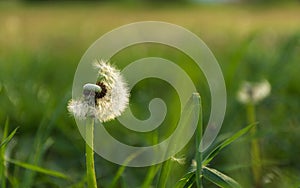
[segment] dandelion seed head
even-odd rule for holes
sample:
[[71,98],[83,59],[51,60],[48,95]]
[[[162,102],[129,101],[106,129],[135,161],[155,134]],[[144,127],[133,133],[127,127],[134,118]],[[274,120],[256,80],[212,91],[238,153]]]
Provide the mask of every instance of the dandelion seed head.
[[71,100],[68,105],[68,110],[76,117],[80,119],[84,119],[87,117],[93,117],[97,119],[101,122],[105,122],[113,119],[121,115],[128,105],[129,99],[129,93],[127,85],[119,70],[104,61],[100,60],[101,61],[96,60],[94,63],[94,66],[97,70],[98,74],[98,78],[95,84],[85,84],[83,88],[83,97],[78,100]]
[[69,102],[67,107],[69,112],[77,118],[81,120],[86,119],[87,115],[91,111],[93,111],[93,108],[89,106],[90,105],[86,102],[82,100],[75,100],[71,99]]
[[240,89],[237,94],[237,98],[240,102],[244,104],[251,103],[257,103],[261,101],[269,95],[271,90],[271,86],[270,83],[266,80],[264,80],[260,82],[253,82],[255,83],[245,81],[242,85]]
[[95,61],[94,65],[98,71],[99,76],[97,82],[101,88],[106,88],[106,93],[102,98],[98,98],[96,102],[98,110],[96,116],[99,120],[104,122],[113,119],[118,116],[125,110],[128,105],[129,99],[129,94],[127,85],[119,70],[118,70],[111,65],[101,60],[99,61]]

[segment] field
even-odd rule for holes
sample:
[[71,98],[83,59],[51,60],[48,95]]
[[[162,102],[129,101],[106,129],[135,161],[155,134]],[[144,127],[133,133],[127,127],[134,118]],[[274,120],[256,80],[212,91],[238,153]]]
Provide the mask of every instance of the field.
[[[264,79],[268,80],[271,86],[271,94],[255,106],[257,126],[257,134],[253,135],[247,134],[227,147],[212,161],[210,165],[233,178],[244,187],[252,187],[251,158],[250,144],[253,139],[258,139],[260,143],[262,166],[261,180],[264,187],[300,187],[300,166],[299,162],[300,148],[299,138],[300,134],[300,86],[298,82],[300,66],[300,4],[268,5],[259,6],[238,4],[208,5],[138,5],[94,3],[80,4],[57,3],[53,5],[47,4],[18,4],[0,3],[0,137],[5,137],[4,124],[8,125],[8,133],[19,127],[13,138],[1,153],[0,178],[5,170],[6,178],[6,187],[84,187],[86,179],[84,141],[79,132],[73,117],[67,112],[67,104],[71,97],[73,77],[81,57],[92,43],[104,34],[122,25],[140,21],[152,20],[169,22],[185,27],[201,38],[214,54],[220,65],[225,79],[227,94],[227,109],[224,122],[218,140],[228,137],[248,125],[245,105],[239,103],[236,96],[243,81],[258,81]],[[171,86],[156,79],[147,79],[136,85],[131,92],[130,107],[137,118],[145,119],[150,115],[147,105],[152,98],[161,97],[167,104],[168,114],[161,128],[156,131],[140,134],[122,127],[117,121],[109,122],[106,128],[115,137],[127,144],[147,146],[163,140],[171,134],[180,114],[179,100]],[[210,96],[204,76],[185,55],[165,46],[154,44],[132,46],[115,55],[110,61],[117,62],[118,68],[123,68],[132,61],[145,57],[154,56],[162,57],[172,60],[188,72],[202,97],[204,126],[208,122],[210,111]],[[123,169],[95,154],[95,163],[98,184],[102,187],[109,187],[119,171],[120,175],[115,187],[139,187],[143,184],[154,187],[158,180],[158,171],[161,166],[137,168],[128,167]],[[172,171],[167,179],[167,187],[173,187],[182,176],[190,170],[194,152],[194,137],[176,157],[185,157],[185,164],[172,163]],[[41,173],[37,167],[64,173],[67,177],[57,174]],[[204,179],[203,187],[215,187]],[[17,161],[2,163],[4,157]],[[29,167],[23,164],[35,165]],[[162,92],[156,93],[157,88]],[[4,180],[0,180],[2,187]]]

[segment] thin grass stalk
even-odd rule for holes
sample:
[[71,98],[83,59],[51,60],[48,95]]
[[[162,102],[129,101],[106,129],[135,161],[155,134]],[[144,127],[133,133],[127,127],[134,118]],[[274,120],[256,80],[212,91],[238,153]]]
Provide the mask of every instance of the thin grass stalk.
[[[141,186],[141,188],[146,188],[151,187],[151,185],[155,176],[156,175],[158,171],[160,166],[158,165],[152,165],[149,169],[146,177]],[[152,144],[154,145],[158,144],[158,133],[156,130],[152,137]]]
[[[183,110],[179,121],[177,126],[178,130],[177,134],[172,134],[173,138],[168,146],[166,153],[170,152],[174,152],[176,147],[176,143],[180,142],[183,138],[184,134],[181,133],[185,131],[186,131],[186,126],[195,123],[197,123],[196,120],[199,120],[199,99],[200,97],[198,93],[193,93],[192,95],[185,106]],[[157,188],[165,188],[167,183],[167,180],[172,166],[172,162],[169,158],[169,160],[165,161],[162,165],[161,171],[158,180]],[[201,167],[201,163],[200,161],[200,165]]]
[[200,145],[202,137],[203,122],[202,121],[202,107],[201,98],[199,94],[199,118],[197,127],[196,132],[196,157],[195,155],[196,161],[196,182],[197,188],[202,188],[202,181],[201,177],[202,165],[202,154],[200,149]]
[[94,161],[94,152],[93,148],[94,140],[94,119],[92,118],[88,118],[86,121],[86,161],[87,178],[87,182],[88,188],[97,188],[97,184],[96,177]]
[[120,178],[124,172],[129,163],[143,152],[143,150],[140,150],[138,151],[134,153],[133,153],[126,158],[123,163],[118,170],[111,183],[109,187],[112,188],[118,187],[117,186],[117,184]]
[[[59,103],[60,105],[56,108],[54,112],[51,109],[51,116],[49,121],[48,117],[49,119],[47,111],[42,119],[38,127],[39,127],[35,135],[33,152],[29,155],[28,163],[39,166],[43,157],[45,153],[48,149],[50,145],[45,145],[46,141],[55,125],[57,125],[55,123],[58,117],[60,117],[61,113],[63,113],[65,108],[65,105],[69,97],[69,93],[67,93],[64,97]],[[21,183],[20,187],[24,187],[25,188],[29,187],[33,187],[34,180],[36,175],[36,172],[27,169],[21,181]]]
[[159,165],[155,165],[151,166],[144,181],[143,182],[142,186],[140,187],[142,188],[146,188],[151,187],[151,182],[152,184],[153,180],[159,169]]
[[169,159],[164,162],[163,163],[161,168],[161,172],[160,173],[158,182],[157,187],[158,188],[165,188],[167,183],[168,177],[170,172],[171,166],[171,161],[172,163],[171,159]]
[[[1,186],[2,188],[6,188],[6,170],[5,159],[5,155],[6,145],[5,145],[0,148],[0,171],[1,175],[0,173]],[[7,117],[5,124],[3,132],[2,139],[1,143],[5,140],[8,134],[8,129],[9,121]]]

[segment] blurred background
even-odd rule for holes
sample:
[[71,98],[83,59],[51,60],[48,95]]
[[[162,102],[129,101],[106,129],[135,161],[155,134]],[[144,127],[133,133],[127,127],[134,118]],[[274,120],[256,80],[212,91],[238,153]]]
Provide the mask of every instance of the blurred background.
[[[200,37],[213,52],[219,63],[224,75],[228,96],[226,117],[219,138],[224,138],[247,125],[246,108],[236,100],[236,95],[243,80],[254,81],[266,79],[270,82],[272,89],[270,96],[256,106],[257,120],[259,124],[258,138],[261,144],[263,163],[263,177],[264,187],[300,187],[300,165],[299,161],[300,149],[300,97],[300,0],[170,0],[166,1],[152,0],[96,0],[84,1],[0,0],[0,138],[2,138],[5,121],[9,118],[9,131],[19,126],[20,128],[5,153],[8,157],[45,168],[60,171],[72,177],[67,180],[36,173],[11,164],[7,164],[11,188],[26,185],[33,187],[83,187],[85,168],[84,141],[79,132],[73,118],[66,110],[66,105],[71,96],[73,77],[81,57],[90,45],[102,35],[117,27],[134,22],[151,20],[168,22],[185,27]],[[109,122],[106,127],[113,136],[125,143],[135,145],[151,145],[168,137],[174,129],[180,115],[179,99],[175,91],[168,83],[153,79],[146,79],[135,86],[131,93],[130,106],[134,114],[142,120],[150,115],[146,106],[153,97],[162,97],[168,106],[168,116],[159,130],[142,134],[128,130],[115,121]],[[202,97],[205,124],[208,120],[210,109],[210,93],[204,76],[186,55],[166,46],[154,44],[144,44],[130,47],[115,55],[111,60],[121,69],[131,62],[144,57],[157,56],[172,60],[189,73]],[[251,170],[249,145],[251,138],[246,136],[229,146],[210,165],[234,178],[244,187],[251,187]],[[194,153],[194,139],[177,155],[187,157],[184,165],[174,164],[174,172],[168,181],[168,186],[172,187],[190,168]],[[107,187],[120,167],[96,155],[97,178],[102,186]],[[126,168],[118,185],[122,187],[140,187],[150,168]],[[204,182],[205,187],[215,187],[211,184]],[[158,94],[156,88],[163,88]],[[155,185],[155,176],[151,185]]]

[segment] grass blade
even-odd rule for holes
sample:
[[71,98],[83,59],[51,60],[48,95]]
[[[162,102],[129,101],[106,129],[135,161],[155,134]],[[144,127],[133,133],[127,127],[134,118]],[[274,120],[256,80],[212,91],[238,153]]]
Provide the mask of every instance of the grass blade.
[[[9,121],[7,117],[4,127],[2,140],[1,144],[2,142],[0,149],[0,174],[1,186],[2,188],[6,188],[6,169],[5,160],[4,162],[5,156],[6,144],[3,144],[7,141],[4,140],[7,140],[8,129]],[[8,141],[6,142],[8,143]]]
[[[49,122],[47,115],[44,116],[40,124],[36,134],[34,142],[34,146],[32,154],[30,155],[28,160],[30,164],[36,165],[40,165],[40,162],[44,154],[48,148],[46,145],[44,145],[50,134],[55,125],[55,122],[59,116],[63,111],[65,108],[66,104],[69,99],[69,94],[65,94],[67,95],[61,100],[59,104],[61,104],[53,111],[55,112],[50,111],[52,115]],[[21,187],[31,187],[34,185],[32,185],[34,181],[35,175],[35,171],[27,170],[25,173],[21,183]]]
[[[178,130],[178,134],[173,134],[173,139],[171,140],[166,153],[171,152],[172,154],[175,146],[182,140],[185,135],[183,132],[186,132],[186,126],[187,128],[189,124],[191,124],[195,123],[195,120],[198,120],[199,112],[199,94],[195,94],[194,92],[186,104],[183,110],[181,115],[180,120],[177,126]],[[157,187],[161,188],[166,187],[167,182],[170,170],[171,170],[171,160],[169,159],[162,164],[161,171],[159,175],[158,184],[157,182]]]
[[223,188],[241,188],[241,187],[236,181],[224,174],[220,172],[215,169],[212,169],[207,167],[203,167],[202,174],[203,172],[203,177],[215,184]]
[[[159,170],[160,165],[152,165],[149,169],[144,181],[143,180],[143,185],[142,183],[141,188],[146,188],[151,187],[152,182]],[[158,144],[158,132],[156,131],[153,135],[152,137],[153,141],[152,145],[154,145]]]
[[[202,118],[202,111],[201,98],[199,94],[195,96],[198,98],[199,102],[199,108],[200,106],[199,113],[199,118],[197,127],[196,132],[196,145],[195,143],[196,149],[196,153],[195,157],[196,163],[196,182],[197,188],[202,188],[201,174],[202,162],[202,152],[200,152],[200,144],[202,137],[202,129],[203,125]],[[197,100],[196,98],[195,100]]]
[[146,188],[151,187],[151,184],[153,180],[159,169],[159,165],[152,165],[149,170],[145,179],[143,182],[142,186],[140,187],[142,188]]
[[166,187],[167,182],[170,170],[171,163],[171,159],[166,160],[168,161],[163,162],[159,176],[159,179],[157,185],[158,188]]
[[19,127],[16,128],[11,132],[9,136],[5,138],[6,137],[2,137],[4,138],[0,145],[0,147],[7,145],[11,140],[16,133]]
[[6,161],[13,164],[29,170],[41,173],[55,177],[65,179],[69,179],[69,177],[64,174],[63,173],[52,170],[47,169],[43,168],[41,168],[41,167],[26,163],[16,160],[12,159],[11,159],[6,159]]
[[139,155],[143,152],[143,150],[139,150],[141,151],[138,151],[128,156],[125,160],[123,164],[118,170],[112,181],[112,182],[109,187],[112,188],[116,187],[116,185],[119,179],[125,170],[127,166],[128,163],[129,165],[129,161],[130,162]]
[[206,166],[221,150],[239,138],[243,135],[247,133],[251,128],[257,125],[257,123],[252,123],[254,124],[251,124],[239,131],[224,141],[220,144],[206,156],[202,163],[203,166]]
[[188,188],[192,187],[193,183],[194,184],[196,176],[195,178],[195,171],[190,171],[192,172],[189,172],[186,174],[176,183],[175,188]]

